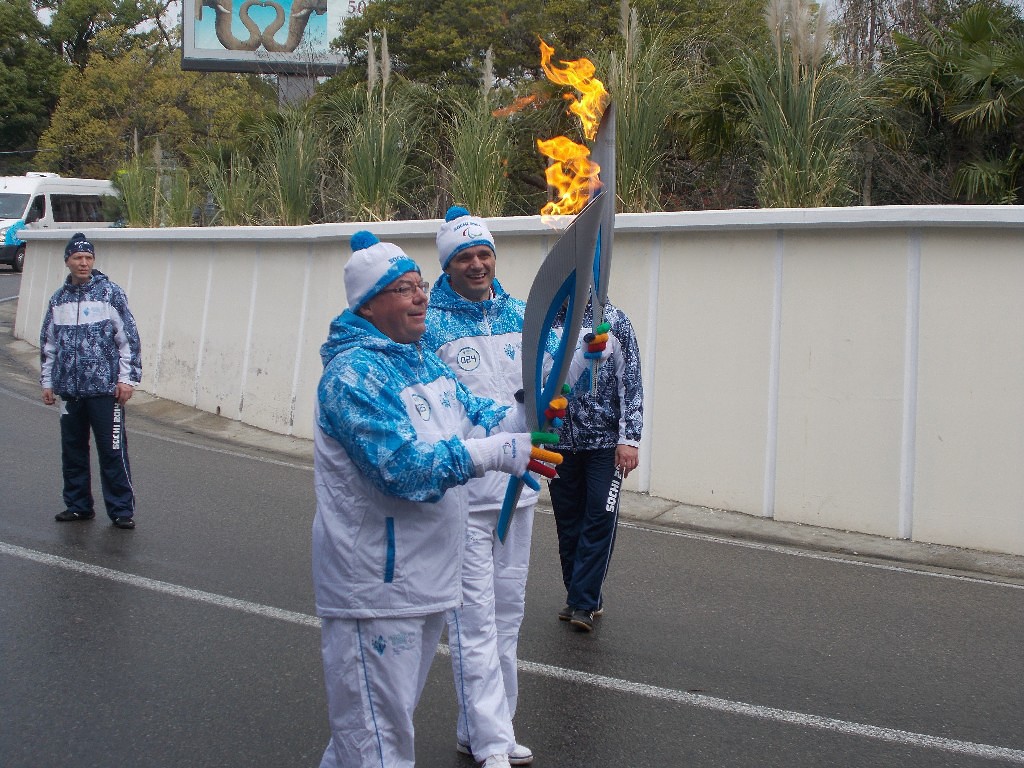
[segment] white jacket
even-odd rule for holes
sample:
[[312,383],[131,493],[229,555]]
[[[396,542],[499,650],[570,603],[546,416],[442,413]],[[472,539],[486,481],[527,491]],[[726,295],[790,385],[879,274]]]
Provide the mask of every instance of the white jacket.
[[460,580],[464,533],[468,511],[464,482],[474,476],[473,462],[462,441],[477,426],[483,435],[498,425],[509,409],[473,395],[432,352],[388,339],[363,319],[347,311],[333,321],[329,338],[320,351],[325,367],[318,389],[314,443],[314,479],[317,508],[313,526],[313,578],[317,614],[322,617],[353,618],[415,616],[444,611],[461,603]]

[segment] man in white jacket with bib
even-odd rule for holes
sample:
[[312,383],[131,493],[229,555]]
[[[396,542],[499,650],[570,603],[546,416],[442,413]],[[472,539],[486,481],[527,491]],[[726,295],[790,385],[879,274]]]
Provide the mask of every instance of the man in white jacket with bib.
[[[463,557],[463,606],[449,614],[448,633],[458,706],[456,749],[480,760],[498,749],[507,749],[510,765],[527,765],[533,762],[533,751],[516,741],[512,722],[518,701],[517,646],[523,616],[537,491],[525,486],[504,542],[499,542],[495,530],[509,475],[490,471],[483,477],[469,482],[469,517]],[[508,294],[495,277],[496,253],[494,240],[485,221],[459,206],[451,207],[435,238],[442,272],[431,292],[423,343],[447,363],[473,394],[508,403],[522,387],[522,331],[526,303]],[[569,368],[568,381],[575,382],[585,374],[589,380],[589,363],[580,351]],[[559,340],[552,334],[548,342],[548,352],[554,352]]]
[[[531,455],[545,457],[530,442],[550,442],[557,437],[526,434],[523,412],[472,394],[436,355],[419,343],[424,330],[428,288],[415,263],[396,245],[379,242],[370,232],[358,232],[351,239],[353,254],[344,271],[349,308],[335,319],[320,353],[325,367],[317,392],[314,442],[316,513],[313,525],[313,577],[317,614],[322,618],[322,651],[331,735],[321,763],[322,768],[408,768],[415,765],[413,715],[443,628],[445,613],[460,605],[463,544],[468,511],[465,483],[492,470],[521,475],[531,466]],[[508,766],[504,748],[486,756],[486,766]]]

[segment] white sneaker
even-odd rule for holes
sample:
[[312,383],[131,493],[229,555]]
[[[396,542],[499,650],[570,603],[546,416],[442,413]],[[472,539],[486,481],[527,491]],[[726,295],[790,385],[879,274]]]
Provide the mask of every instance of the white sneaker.
[[533,764],[534,756],[531,750],[526,746],[516,743],[513,750],[508,754],[508,761],[511,766],[519,766],[528,765]]
[[508,768],[510,765],[508,756],[504,754],[496,754],[488,757],[482,765],[482,768]]

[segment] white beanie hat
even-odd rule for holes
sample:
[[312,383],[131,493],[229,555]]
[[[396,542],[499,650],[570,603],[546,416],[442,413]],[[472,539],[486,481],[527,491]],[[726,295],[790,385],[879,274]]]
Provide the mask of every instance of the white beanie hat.
[[344,282],[350,311],[355,311],[397,278],[411,271],[420,273],[419,266],[395,244],[382,242],[369,231],[361,230],[351,235],[350,244],[353,252],[344,269]]
[[471,246],[486,245],[496,254],[494,240],[484,220],[471,214],[465,208],[453,206],[448,209],[444,222],[437,233],[436,240],[440,264],[443,271],[457,253]]

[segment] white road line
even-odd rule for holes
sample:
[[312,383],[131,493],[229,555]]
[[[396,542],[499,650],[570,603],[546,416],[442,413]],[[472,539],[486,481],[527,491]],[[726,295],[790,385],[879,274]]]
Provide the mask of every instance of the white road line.
[[[730,700],[644,684],[532,662],[520,660],[517,665],[521,671],[576,684],[584,684],[607,690],[724,713],[847,735],[874,739],[916,748],[922,748],[986,759],[1007,761],[1024,765],[1024,750],[976,743],[863,724]],[[317,617],[181,586],[0,542],[0,553],[38,563],[216,606],[319,629],[320,621]],[[449,650],[441,644],[438,650],[447,656]]]
[[[771,544],[724,537],[706,533],[674,530],[659,526],[653,520],[651,525],[633,521],[624,521],[620,518],[619,526],[658,535],[671,536],[727,545],[833,563],[898,573],[944,579],[1020,590],[1024,590],[1024,584],[933,571],[924,569],[910,568],[822,553],[791,546]],[[169,437],[133,428],[130,433],[181,446],[272,465],[308,471],[314,470],[311,463],[289,462],[255,454],[210,446],[188,440]],[[27,397],[4,387],[0,387],[0,394],[44,408],[54,408],[43,404],[39,400]],[[542,504],[537,507],[541,513],[552,515],[549,506]]]
[[871,738],[913,747],[926,748],[984,758],[1004,760],[1024,764],[1024,751],[886,728],[740,702],[627,681],[530,662],[520,661],[518,666],[521,670],[575,683],[583,683],[609,690],[736,715],[835,732],[847,735]]
[[5,554],[46,565],[183,598],[268,618],[319,628],[321,623],[317,617],[216,594],[86,563],[6,543],[0,541],[0,554]]

